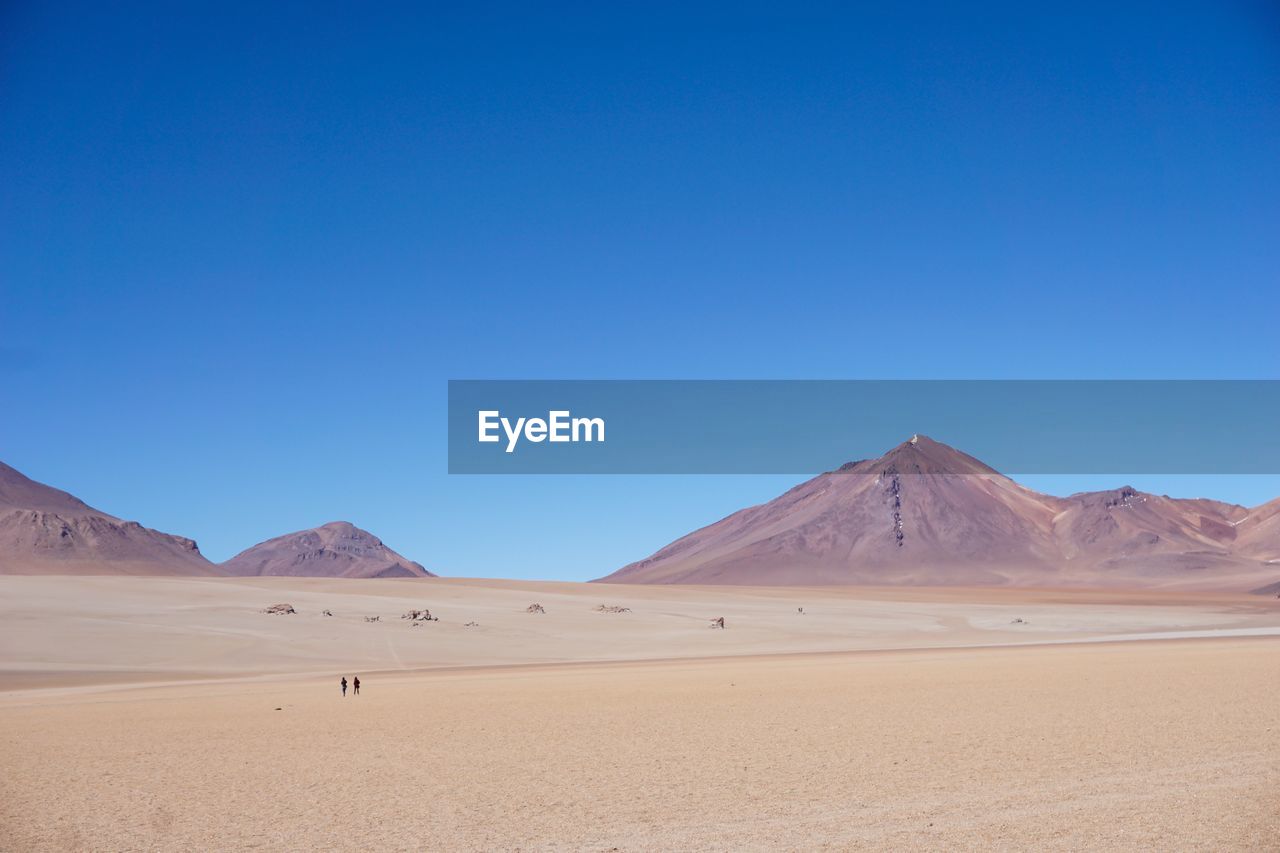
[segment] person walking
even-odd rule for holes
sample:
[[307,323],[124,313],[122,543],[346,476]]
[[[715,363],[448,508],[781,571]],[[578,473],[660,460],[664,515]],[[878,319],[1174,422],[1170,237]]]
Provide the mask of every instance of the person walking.
[[342,676],[340,683],[341,687],[342,695],[345,698],[347,691],[348,684],[347,680],[345,676]]
[[354,676],[352,684],[353,688],[354,695],[359,695],[360,691],[360,680],[358,676]]

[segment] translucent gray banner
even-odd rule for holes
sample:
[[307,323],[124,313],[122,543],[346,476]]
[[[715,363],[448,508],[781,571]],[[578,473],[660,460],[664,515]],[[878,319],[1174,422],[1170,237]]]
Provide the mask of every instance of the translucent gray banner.
[[1018,380],[730,381],[708,380],[453,380],[448,387],[448,454],[450,474],[808,474],[839,468],[845,462],[878,456],[915,434],[928,435],[1009,474],[1280,474],[1280,380]]

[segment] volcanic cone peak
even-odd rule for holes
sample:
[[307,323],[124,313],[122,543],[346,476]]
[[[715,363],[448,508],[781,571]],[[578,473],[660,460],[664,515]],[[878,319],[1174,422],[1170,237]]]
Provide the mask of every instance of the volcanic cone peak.
[[947,445],[920,434],[916,434],[876,459],[855,461],[841,466],[836,473],[916,475],[914,474],[942,474],[965,475],[974,474],[999,475],[999,472],[977,459]]
[[1184,583],[1240,589],[1256,588],[1272,571],[1264,562],[1280,555],[1280,511],[1267,505],[1254,510],[1204,499],[1182,500],[1148,494],[1128,487],[1061,498],[1029,490],[973,457],[923,435],[914,435],[878,458],[850,463],[798,485],[772,501],[740,511],[682,538],[601,580],[636,583],[811,584],[873,584],[1156,585]]

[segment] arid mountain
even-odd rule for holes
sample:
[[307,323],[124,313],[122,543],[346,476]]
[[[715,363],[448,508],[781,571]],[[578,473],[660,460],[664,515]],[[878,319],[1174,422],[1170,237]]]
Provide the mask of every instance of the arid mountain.
[[1054,532],[1069,570],[1077,565],[1105,576],[1110,574],[1161,581],[1192,573],[1227,575],[1256,567],[1233,547],[1237,534],[1235,525],[1250,514],[1245,507],[1203,499],[1176,499],[1144,493],[1127,486],[1115,490],[1075,494],[1066,499],[1067,509],[1055,520]]
[[238,576],[294,576],[366,578],[407,577],[434,577],[422,566],[391,550],[375,536],[344,521],[334,521],[312,529],[300,531],[271,539],[247,549],[221,565],[221,569],[228,574]]
[[975,459],[927,438],[917,437],[878,459],[851,463],[807,481],[767,504],[747,509],[681,539],[645,560],[627,567],[604,580],[620,582],[775,584],[848,583],[931,583],[940,570],[966,583],[999,583],[999,565],[1032,566],[1050,572],[1058,554],[1049,529],[1059,504],[1016,484]]
[[878,459],[851,463],[807,481],[766,504],[746,509],[676,541],[647,558],[600,579],[604,582],[791,585],[820,584],[949,584],[1201,586],[1251,590],[1273,577],[1262,559],[1278,538],[1280,508],[1253,524],[1249,521],[1272,504],[1254,510],[1209,500],[1178,500],[1125,488],[1058,498],[1028,490],[970,456],[920,435],[914,437]]
[[1280,564],[1280,497],[1253,509],[1242,519],[1235,524],[1236,536],[1236,550],[1240,553],[1269,563]]
[[70,494],[33,481],[11,467],[0,462],[0,574],[219,575],[217,567],[202,556],[193,540],[162,533],[96,510]]
[[346,522],[332,522],[321,527],[271,539],[245,551],[220,566],[206,560],[193,540],[161,533],[98,511],[71,495],[30,479],[0,462],[0,574],[234,575],[239,576],[275,575],[361,578],[432,576],[422,566],[387,548],[380,540]]

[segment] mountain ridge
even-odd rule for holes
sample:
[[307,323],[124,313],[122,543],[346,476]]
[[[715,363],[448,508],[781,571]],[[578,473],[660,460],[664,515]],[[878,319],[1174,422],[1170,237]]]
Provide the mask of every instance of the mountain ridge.
[[45,575],[240,576],[274,575],[366,578],[435,576],[419,564],[389,549],[380,539],[348,522],[339,521],[265,540],[218,565],[206,559],[193,539],[157,531],[98,510],[71,494],[38,482],[0,461],[0,575]]
[[0,463],[0,574],[104,574],[141,575],[217,576],[220,570],[201,554],[195,540],[154,530],[95,509],[69,493],[32,480],[7,464]]
[[[1179,499],[1143,493],[1129,486],[1062,497],[1039,493],[1019,484],[974,457],[922,435],[916,435],[875,459],[851,462],[795,486],[772,501],[744,509],[679,538],[650,555],[596,581],[618,583],[714,583],[776,585],[839,584],[952,584],[1197,586],[1250,590],[1271,577],[1265,556],[1280,556],[1280,499],[1253,509],[1205,498]],[[1248,521],[1261,511],[1267,517]]]

